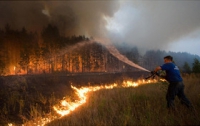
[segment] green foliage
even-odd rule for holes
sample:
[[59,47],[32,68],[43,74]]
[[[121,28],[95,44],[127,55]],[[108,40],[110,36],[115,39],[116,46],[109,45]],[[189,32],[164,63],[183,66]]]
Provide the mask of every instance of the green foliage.
[[200,73],[200,63],[198,59],[196,58],[195,57],[193,65],[192,70],[194,73]]
[[182,68],[184,69],[182,71],[186,73],[191,73],[191,69],[188,63],[186,62],[185,62]]

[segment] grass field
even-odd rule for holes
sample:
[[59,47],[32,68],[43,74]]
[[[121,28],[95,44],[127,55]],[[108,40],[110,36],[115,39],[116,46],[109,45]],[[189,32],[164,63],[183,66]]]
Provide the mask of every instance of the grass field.
[[[103,125],[119,125],[121,126],[138,125],[200,125],[200,82],[200,75],[190,74],[192,75],[183,75],[185,87],[185,93],[192,103],[195,109],[196,110],[191,111],[180,103],[178,98],[175,99],[176,111],[169,111],[166,107],[166,101],[165,97],[168,85],[166,82],[162,82],[140,85],[137,87],[131,87],[125,88],[120,86],[113,89],[104,89],[93,92],[89,92],[87,95],[87,101],[76,109],[70,114],[46,124],[47,126],[88,125],[102,126]],[[24,126],[30,126],[37,125],[38,120],[45,117],[52,117],[58,114],[52,109],[54,105],[59,103],[61,99],[65,96],[66,99],[73,100],[78,98],[70,86],[72,84],[78,88],[85,86],[91,85],[91,86],[117,83],[119,85],[123,84],[123,80],[137,80],[128,73],[127,74],[85,75],[67,76],[55,75],[21,76],[1,77],[0,80],[0,125],[5,126],[9,124],[13,126],[20,126],[24,123]]]
[[88,98],[86,103],[78,108],[72,113],[59,119],[54,121],[46,125],[51,126],[56,126],[79,125],[92,125],[99,126],[118,125],[122,126],[137,125],[151,125],[149,126],[156,125],[200,125],[200,91],[199,93],[200,87],[200,75],[184,75],[185,93],[192,103],[195,109],[195,111],[190,110],[180,103],[179,102],[178,98],[175,99],[176,111],[169,111],[166,107],[166,102],[165,97],[167,88],[167,84],[161,83],[143,85],[135,88],[131,87],[132,88],[118,88],[110,90],[101,90],[94,92],[88,93]]

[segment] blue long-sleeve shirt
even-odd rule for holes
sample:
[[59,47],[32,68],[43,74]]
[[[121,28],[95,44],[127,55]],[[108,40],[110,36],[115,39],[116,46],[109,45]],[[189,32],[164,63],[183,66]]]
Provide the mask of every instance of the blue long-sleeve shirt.
[[165,70],[166,72],[166,80],[170,82],[181,82],[182,81],[182,77],[180,76],[180,72],[178,67],[173,63],[167,63],[163,64],[162,66],[160,66],[162,70]]

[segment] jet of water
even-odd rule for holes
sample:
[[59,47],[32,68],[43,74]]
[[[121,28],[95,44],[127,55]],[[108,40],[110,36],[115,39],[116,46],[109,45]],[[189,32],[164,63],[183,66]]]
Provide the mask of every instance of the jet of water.
[[94,40],[100,43],[106,47],[111,54],[121,61],[131,66],[139,69],[142,70],[149,72],[150,72],[150,71],[142,67],[137,64],[134,63],[128,59],[128,58],[123,55],[113,46],[109,40],[96,39]]

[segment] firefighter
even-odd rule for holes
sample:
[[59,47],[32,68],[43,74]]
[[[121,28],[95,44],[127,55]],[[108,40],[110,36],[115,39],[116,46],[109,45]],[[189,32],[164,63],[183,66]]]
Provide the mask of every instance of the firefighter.
[[174,109],[174,100],[177,95],[181,102],[181,103],[186,105],[188,108],[192,108],[191,102],[189,101],[184,92],[184,87],[183,80],[180,74],[179,68],[175,65],[173,61],[173,57],[171,56],[165,56],[164,59],[164,64],[160,66],[156,67],[154,71],[151,72],[155,73],[158,72],[160,70],[164,70],[166,73],[165,79],[169,82],[169,84],[166,96],[167,103],[167,107],[173,109]]

